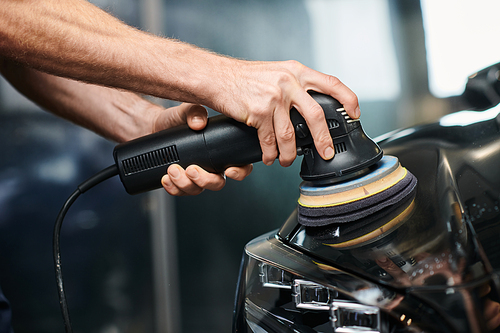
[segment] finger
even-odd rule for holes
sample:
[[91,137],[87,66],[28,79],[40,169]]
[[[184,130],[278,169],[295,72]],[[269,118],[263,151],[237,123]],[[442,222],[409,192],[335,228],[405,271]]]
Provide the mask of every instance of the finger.
[[161,130],[177,126],[188,123],[189,127],[195,130],[199,130],[205,127],[207,122],[207,110],[203,106],[189,103],[184,103],[178,106],[169,108],[158,113],[154,127],[154,132]]
[[491,319],[487,321],[486,325],[489,330],[492,331],[500,326],[500,315],[497,314],[496,316]]
[[188,195],[182,191],[176,186],[175,186],[170,177],[167,173],[162,177],[161,182],[163,187],[168,194],[175,196],[183,196]]
[[163,186],[168,193],[174,195],[180,196],[185,195],[195,195],[199,194],[204,190],[195,183],[186,175],[186,171],[178,165],[175,164],[170,166],[167,170],[167,174],[162,178],[162,182]]
[[257,129],[257,133],[259,138],[260,143],[262,152],[262,160],[264,164],[268,165],[272,165],[278,154],[275,135],[273,125],[271,121],[266,121]]
[[500,304],[496,302],[494,302],[488,299],[485,303],[484,316],[486,319],[490,319],[494,317],[500,313]]
[[187,123],[190,128],[194,130],[199,130],[203,129],[207,125],[208,119],[208,112],[203,106],[195,104],[189,104],[184,108],[186,108],[185,112],[187,117]]
[[253,170],[253,166],[254,165],[250,164],[245,166],[239,167],[231,167],[227,169],[226,168],[225,175],[228,177],[232,179],[240,181],[247,177],[252,171]]
[[274,126],[279,153],[279,160],[280,164],[284,167],[290,166],[293,162],[296,156],[296,145],[294,129],[292,124],[290,120],[290,115],[288,110],[281,109],[283,110],[277,110],[274,114]]
[[200,167],[195,165],[190,165],[186,170],[186,174],[189,179],[200,188],[209,190],[213,191],[217,191],[221,190],[224,186],[226,181],[224,176],[219,174],[210,173],[206,171]]
[[304,118],[311,133],[316,148],[321,157],[326,160],[333,158],[334,154],[333,140],[332,139],[326,123],[324,112],[320,105],[307,93],[304,91],[300,91],[295,94],[295,99],[292,104]]
[[491,330],[493,330],[499,326],[500,326],[500,304],[496,302],[490,301],[492,300],[487,300],[485,303],[484,318],[486,319],[487,323],[487,327]]
[[355,93],[336,77],[312,70],[309,70],[306,75],[303,75],[302,79],[302,83],[306,90],[312,90],[332,96],[340,102],[344,107],[349,116],[354,119],[360,118],[360,111],[359,102]]

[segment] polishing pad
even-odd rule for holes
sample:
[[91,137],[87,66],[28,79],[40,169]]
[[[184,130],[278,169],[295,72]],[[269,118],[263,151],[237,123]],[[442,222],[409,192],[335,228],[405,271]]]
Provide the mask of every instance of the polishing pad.
[[305,226],[318,227],[336,223],[346,223],[356,221],[371,215],[387,207],[397,205],[416,191],[417,180],[408,170],[401,166],[398,159],[393,156],[385,156],[372,168],[371,172],[359,177],[342,183],[326,186],[318,186],[312,182],[303,182],[300,187],[300,194],[298,210],[298,222]]

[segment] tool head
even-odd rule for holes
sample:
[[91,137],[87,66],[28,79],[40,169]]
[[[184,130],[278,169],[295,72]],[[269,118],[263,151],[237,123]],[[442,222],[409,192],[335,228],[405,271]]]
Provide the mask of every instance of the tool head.
[[370,171],[367,169],[381,159],[383,154],[378,145],[367,136],[363,130],[359,119],[352,119],[339,102],[330,96],[313,92],[309,93],[322,108],[334,143],[335,155],[332,160],[322,160],[315,147],[304,119],[294,108],[291,113],[291,120],[294,125],[296,134],[298,153],[304,155],[300,175],[305,181],[311,181],[318,185],[337,183]]
[[383,153],[379,146],[366,135],[359,120],[351,118],[340,103],[331,97],[326,95],[310,92],[311,96],[320,104],[324,111],[326,120],[334,143],[335,155],[332,160],[323,160],[317,152],[304,120],[296,110],[292,110],[291,117],[296,132],[298,151],[304,155],[300,174],[304,181],[301,185],[298,212],[298,222],[305,226],[319,227],[337,223],[346,223],[361,220],[387,208],[395,207],[411,195],[416,188],[416,179],[413,175],[400,165],[397,157],[387,156],[382,159]]
[[398,159],[392,156],[384,156],[377,164],[370,168],[370,172],[364,175],[344,182],[331,185],[319,186],[313,182],[303,182],[300,187],[300,194],[298,213],[298,222],[305,226],[318,227],[336,223],[350,223],[367,217],[388,207],[394,207],[415,193],[417,180],[408,170],[401,166]]

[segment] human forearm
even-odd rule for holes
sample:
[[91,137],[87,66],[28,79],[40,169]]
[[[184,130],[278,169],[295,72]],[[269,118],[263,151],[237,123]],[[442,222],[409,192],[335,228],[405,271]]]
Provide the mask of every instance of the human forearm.
[[87,128],[105,137],[118,142],[122,142],[151,133],[154,129],[154,117],[164,110],[161,107],[153,104],[133,93],[106,87],[94,85],[50,75],[18,64],[8,60],[0,58],[0,73],[20,92],[46,110],[79,125]]
[[157,37],[130,27],[89,3],[81,0],[60,1],[56,0],[18,1],[3,1],[0,7],[0,51],[3,55],[23,64],[60,76],[115,87],[164,98],[193,102],[203,101],[212,94],[204,89],[210,85],[208,73],[213,80],[217,74],[213,67],[222,68],[225,58],[200,50],[193,46],[173,40]]

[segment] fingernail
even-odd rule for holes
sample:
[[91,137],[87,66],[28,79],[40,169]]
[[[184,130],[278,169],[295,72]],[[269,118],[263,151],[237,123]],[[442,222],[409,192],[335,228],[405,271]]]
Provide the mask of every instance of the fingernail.
[[226,176],[230,178],[234,179],[238,177],[238,172],[237,172],[234,170],[230,170],[226,172]]
[[162,178],[162,184],[167,187],[171,187],[173,184],[170,179],[171,178],[167,175],[164,175]]
[[198,170],[196,168],[192,167],[193,168],[188,168],[186,171],[186,172],[189,177],[189,178],[194,179],[198,178],[199,174]]
[[176,179],[180,176],[180,172],[178,168],[179,167],[174,166],[170,168],[169,167],[168,173],[172,178]]
[[378,258],[377,260],[382,263],[383,263],[387,262],[388,258],[386,257],[380,257],[382,258]]
[[326,159],[330,159],[333,158],[334,154],[334,149],[331,147],[327,147],[324,152],[325,157]]
[[191,118],[191,121],[194,123],[204,123],[204,118],[199,116],[193,116],[195,117]]
[[359,118],[360,116],[360,110],[359,106],[357,107],[356,108],[354,112],[355,116],[355,118]]

